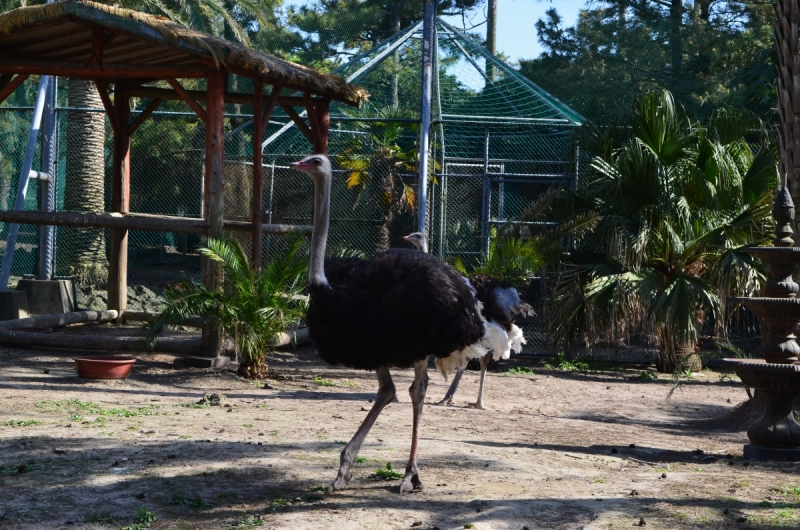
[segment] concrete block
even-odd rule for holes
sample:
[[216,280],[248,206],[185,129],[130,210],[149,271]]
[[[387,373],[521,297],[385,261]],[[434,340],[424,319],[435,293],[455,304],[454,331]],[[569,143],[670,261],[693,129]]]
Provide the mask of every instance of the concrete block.
[[24,279],[19,281],[17,288],[18,291],[23,291],[27,293],[28,309],[31,315],[61,314],[75,311],[75,301],[73,298],[72,280],[46,280]]
[[213,357],[197,356],[185,356],[177,358],[173,361],[173,368],[186,368],[190,367],[197,368],[227,368],[231,363],[231,358],[225,355]]
[[26,293],[22,291],[11,291],[0,291],[0,320],[11,320],[30,317]]

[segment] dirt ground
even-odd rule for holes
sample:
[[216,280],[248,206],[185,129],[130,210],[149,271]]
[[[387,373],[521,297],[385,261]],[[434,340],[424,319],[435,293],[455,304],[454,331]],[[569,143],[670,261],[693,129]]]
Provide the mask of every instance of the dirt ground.
[[[377,479],[376,469],[404,469],[410,442],[411,410],[407,390],[413,372],[394,371],[399,399],[385,410],[367,439],[349,489],[330,495],[321,490],[334,478],[343,441],[349,439],[366,414],[376,389],[374,374],[324,366],[311,348],[278,353],[271,362],[276,376],[258,386],[226,370],[172,369],[172,357],[140,355],[130,378],[121,382],[78,379],[68,353],[0,349],[0,528],[17,529],[225,529],[229,528],[356,529],[438,529],[631,528],[797,528],[800,524],[800,464],[742,462],[743,430],[712,430],[704,420],[722,417],[747,396],[739,382],[712,372],[697,374],[668,400],[669,380],[643,381],[636,378],[642,370],[631,368],[582,373],[551,369],[529,357],[514,357],[488,376],[486,402],[490,411],[467,407],[477,394],[477,373],[467,372],[451,408],[434,405],[444,394],[447,385],[433,367],[423,422],[419,462],[425,490],[403,496],[396,492],[399,479]],[[196,405],[206,393],[224,394],[228,401],[221,406]]]

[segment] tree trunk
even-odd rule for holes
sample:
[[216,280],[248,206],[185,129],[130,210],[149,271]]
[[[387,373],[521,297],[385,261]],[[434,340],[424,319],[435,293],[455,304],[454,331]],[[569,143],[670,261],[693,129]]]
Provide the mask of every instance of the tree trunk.
[[371,169],[375,174],[380,175],[380,194],[379,198],[381,209],[381,221],[378,231],[378,236],[376,244],[376,251],[381,252],[390,248],[390,225],[393,219],[395,201],[394,196],[394,186],[393,163],[391,159],[381,158],[374,162]]
[[[104,187],[105,165],[104,159],[105,113],[70,111],[67,119],[66,162],[64,210],[76,212],[105,212]],[[104,231],[96,228],[62,228],[58,251],[63,272],[76,277],[81,284],[103,284],[107,279],[107,262]],[[94,83],[85,80],[69,79],[68,105],[72,108],[104,108]]]
[[[392,84],[393,88],[392,103],[396,108],[399,104],[399,76],[396,70],[399,68],[400,56],[399,48],[394,53],[394,71],[392,74]],[[402,0],[393,0],[392,4],[391,23],[392,36],[399,34],[401,27],[401,14]]]
[[677,78],[681,74],[683,53],[681,29],[682,29],[682,17],[683,11],[682,0],[671,0],[670,13],[669,11],[670,25],[669,30],[670,36],[671,62],[672,66],[673,78]]
[[[493,55],[496,55],[497,51],[496,47],[497,37],[497,0],[488,0],[487,7],[487,32],[486,45],[487,51]],[[494,82],[496,73],[494,64],[488,64],[486,73],[489,80]]]
[[676,347],[674,351],[671,351],[663,345],[659,349],[657,361],[657,370],[662,373],[672,373],[676,370],[698,372],[702,369],[702,362],[700,357],[696,353],[696,348],[694,344],[688,344]]
[[797,38],[800,19],[800,7],[796,0],[777,0],[776,9],[775,43],[778,60],[778,106],[780,117],[779,141],[780,159],[780,174],[782,182],[787,185],[796,204],[800,198],[800,180],[798,176],[800,169],[800,86],[794,81],[800,78],[800,43]]

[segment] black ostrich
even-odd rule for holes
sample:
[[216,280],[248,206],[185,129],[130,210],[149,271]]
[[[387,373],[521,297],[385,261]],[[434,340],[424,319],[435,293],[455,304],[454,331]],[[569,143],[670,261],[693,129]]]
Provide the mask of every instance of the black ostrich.
[[[376,371],[379,383],[377,399],[360,427],[341,453],[339,474],[329,487],[329,492],[342,489],[352,477],[351,468],[366,436],[382,410],[396,395],[389,368],[415,368],[415,379],[408,391],[414,407],[411,450],[400,492],[423,489],[417,466],[418,438],[422,411],[428,380],[427,369],[428,357],[434,356],[438,367],[444,374],[464,365],[472,358],[482,357],[489,349],[502,348],[505,333],[495,325],[484,321],[480,313],[480,306],[470,286],[453,268],[426,254],[409,249],[390,249],[363,261],[346,258],[344,263],[334,258],[324,260],[329,220],[331,169],[329,160],[324,155],[312,155],[290,166],[311,176],[314,184],[314,218],[310,254],[309,289],[310,301],[307,319],[310,334],[323,360],[330,364]],[[327,280],[326,269],[337,275],[335,281]]]
[[[519,315],[533,314],[532,306],[521,302],[517,291],[511,283],[492,276],[481,274],[474,274],[467,277],[475,292],[477,298],[482,304],[482,314],[486,321],[497,325],[504,329],[508,337],[507,346],[502,350],[491,350],[479,359],[481,372],[480,377],[479,393],[476,402],[471,405],[479,409],[485,409],[483,398],[486,374],[489,363],[493,360],[506,359],[510,357],[511,350],[520,353],[525,340],[521,329],[514,324],[515,318]],[[451,403],[466,366],[459,367],[444,398],[440,401],[438,405],[447,405]],[[422,252],[428,253],[426,238],[422,232],[415,232],[403,237]]]

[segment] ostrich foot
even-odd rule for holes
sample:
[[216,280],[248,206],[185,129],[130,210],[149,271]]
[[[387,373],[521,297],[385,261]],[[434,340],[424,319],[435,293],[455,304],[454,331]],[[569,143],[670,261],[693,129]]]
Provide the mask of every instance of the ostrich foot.
[[487,407],[482,403],[484,402],[480,401],[478,402],[467,404],[471,407],[482,410],[487,410]]
[[326,493],[332,493],[335,491],[344,489],[349,481],[352,479],[352,471],[348,471],[344,474],[340,471],[337,477],[329,486]]
[[399,493],[409,493],[415,491],[419,491],[423,490],[423,485],[419,477],[418,469],[414,468],[407,468],[406,471],[405,476],[399,487]]
[[436,404],[439,406],[447,406],[452,404],[452,398],[448,397],[446,397]]

